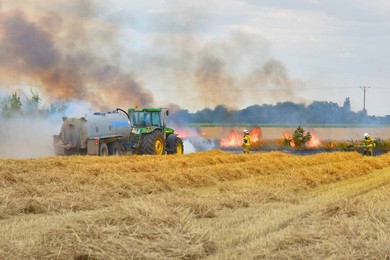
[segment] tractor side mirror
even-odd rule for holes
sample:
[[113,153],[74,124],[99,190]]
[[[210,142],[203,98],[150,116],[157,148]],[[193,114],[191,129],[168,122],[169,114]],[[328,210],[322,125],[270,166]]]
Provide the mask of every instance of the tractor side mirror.
[[166,110],[166,116],[170,115],[169,114],[169,110]]

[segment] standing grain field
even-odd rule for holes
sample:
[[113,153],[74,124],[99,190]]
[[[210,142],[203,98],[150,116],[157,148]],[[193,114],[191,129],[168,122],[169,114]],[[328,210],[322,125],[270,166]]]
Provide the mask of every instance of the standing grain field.
[[390,199],[390,154],[373,157],[364,157],[357,153],[331,153],[308,156],[290,155],[276,152],[239,155],[214,150],[209,152],[172,156],[142,156],[104,157],[80,156],[0,160],[0,259],[219,259],[285,259],[298,258],[325,259],[389,259],[390,255]]

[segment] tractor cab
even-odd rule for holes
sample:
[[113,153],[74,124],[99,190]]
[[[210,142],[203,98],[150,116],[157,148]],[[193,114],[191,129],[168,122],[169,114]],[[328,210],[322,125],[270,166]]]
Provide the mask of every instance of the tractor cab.
[[153,127],[158,127],[163,128],[165,121],[160,119],[165,119],[165,116],[162,116],[162,110],[161,108],[156,109],[146,108],[141,109],[135,108],[130,108],[128,112],[129,116],[129,119],[132,124],[133,128],[140,128]]

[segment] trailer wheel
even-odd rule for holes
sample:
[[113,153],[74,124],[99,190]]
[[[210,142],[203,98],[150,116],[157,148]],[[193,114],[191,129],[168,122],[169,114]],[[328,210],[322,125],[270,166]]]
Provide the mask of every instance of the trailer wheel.
[[109,154],[114,156],[118,156],[122,155],[122,151],[121,146],[118,142],[113,142],[115,143],[110,143],[108,146]]
[[155,131],[149,134],[147,134],[142,137],[141,146],[141,154],[148,154],[161,155],[165,153],[165,148],[164,137],[162,132],[158,130]]
[[108,156],[109,154],[108,147],[106,143],[100,143],[99,148],[99,155],[102,156]]

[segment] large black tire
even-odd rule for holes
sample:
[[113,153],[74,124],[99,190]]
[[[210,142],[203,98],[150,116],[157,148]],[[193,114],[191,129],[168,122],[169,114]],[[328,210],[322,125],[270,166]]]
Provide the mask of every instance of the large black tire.
[[181,138],[177,137],[176,139],[175,146],[176,147],[175,152],[177,154],[184,154],[184,149],[183,140]]
[[162,132],[158,130],[148,134],[145,134],[142,138],[140,150],[141,154],[147,154],[160,155],[165,154],[165,148],[164,137]]
[[99,148],[99,155],[102,156],[108,156],[109,154],[108,147],[106,143],[100,143]]
[[184,152],[183,140],[175,135],[169,135],[167,141],[167,153],[170,154],[183,154]]
[[118,156],[122,155],[123,153],[121,148],[121,144],[120,146],[119,142],[112,142],[114,143],[110,143],[108,146],[109,155]]

